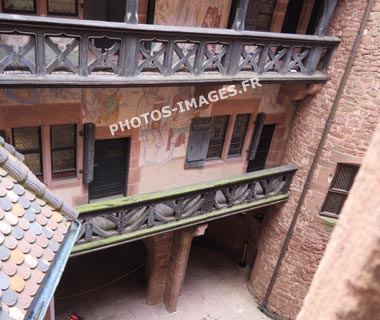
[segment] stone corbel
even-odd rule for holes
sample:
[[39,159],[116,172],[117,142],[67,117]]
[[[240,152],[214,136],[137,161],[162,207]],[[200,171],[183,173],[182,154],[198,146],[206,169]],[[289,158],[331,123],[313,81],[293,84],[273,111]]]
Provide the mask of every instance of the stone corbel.
[[295,101],[300,101],[304,99],[308,95],[314,95],[318,93],[322,88],[324,84],[322,83],[314,83],[310,84],[283,84],[280,89],[278,96],[277,102],[282,105],[291,105]]

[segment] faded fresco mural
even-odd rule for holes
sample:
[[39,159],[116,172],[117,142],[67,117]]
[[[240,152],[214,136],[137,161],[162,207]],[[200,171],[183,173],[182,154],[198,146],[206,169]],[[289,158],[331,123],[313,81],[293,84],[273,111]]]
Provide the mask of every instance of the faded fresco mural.
[[[170,117],[164,118],[158,121],[152,121],[147,124],[143,124],[140,130],[140,139],[142,143],[140,159],[141,165],[146,165],[164,163],[178,157],[184,157],[186,153],[187,140],[190,129],[190,125],[192,117],[210,114],[208,109],[204,108],[203,110],[195,110],[181,113],[178,111],[173,113]],[[136,116],[155,110],[159,110],[163,107],[168,105],[173,106],[178,102],[193,98],[193,87],[180,87],[178,88],[143,88],[141,97],[137,103]]]
[[155,24],[168,25],[182,25],[196,27],[219,28],[225,28],[227,26],[231,4],[231,0],[200,0],[196,1],[188,0],[156,0],[156,8],[154,22]]
[[60,103],[68,103],[79,102],[81,94],[81,89],[71,89],[67,88],[49,89],[25,88],[15,88],[13,89],[0,89],[0,105],[10,106],[15,105],[20,105],[31,106],[39,104]]
[[[95,89],[91,88],[83,89],[0,89],[0,105],[10,106],[15,105],[23,105],[27,107],[44,104],[55,103],[82,103],[83,122],[92,122],[98,125],[106,126],[113,123],[151,112],[153,110],[159,110],[166,105],[175,106],[179,101],[189,100],[195,96],[195,87],[146,87],[144,88],[111,88]],[[151,121],[147,124],[143,123],[139,131],[139,138],[141,142],[140,155],[140,166],[159,165],[185,156],[191,121],[192,117],[207,116],[211,115],[211,108],[202,107],[201,109],[193,109],[187,112],[174,112],[170,117],[162,118],[158,121]],[[269,113],[278,112],[280,107],[277,103],[279,85],[271,85],[261,87],[241,95],[236,96],[230,99],[237,100],[253,97],[261,98],[260,110]]]

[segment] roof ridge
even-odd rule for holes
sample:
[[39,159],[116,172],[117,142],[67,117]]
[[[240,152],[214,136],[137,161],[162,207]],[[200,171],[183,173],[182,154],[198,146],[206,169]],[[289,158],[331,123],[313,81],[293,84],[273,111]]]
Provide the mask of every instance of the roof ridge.
[[13,146],[9,144],[0,136],[0,167],[7,171],[9,175],[28,190],[36,195],[53,207],[55,209],[59,211],[70,220],[74,220],[78,217],[79,213],[73,208],[64,203],[62,199],[54,193],[48,189],[46,185],[39,180],[23,162],[25,158],[21,153],[17,152]]

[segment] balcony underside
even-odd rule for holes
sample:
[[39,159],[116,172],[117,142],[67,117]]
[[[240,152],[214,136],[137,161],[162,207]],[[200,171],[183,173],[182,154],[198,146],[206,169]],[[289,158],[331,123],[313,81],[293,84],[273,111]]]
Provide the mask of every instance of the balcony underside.
[[0,86],[68,86],[72,87],[107,86],[169,85],[237,82],[257,76],[261,82],[315,82],[328,80],[327,70],[331,57],[340,39],[331,37],[217,29],[143,25],[131,25],[122,23],[91,21],[81,21],[69,19],[30,17],[16,15],[0,14]]
[[189,186],[153,193],[122,198],[115,200],[85,205],[77,208],[80,213],[79,218],[82,224],[77,243],[71,254],[75,255],[112,246],[153,235],[213,220],[263,207],[285,202],[288,198],[289,187],[297,167],[292,165],[258,171],[227,179],[218,180],[208,183]]

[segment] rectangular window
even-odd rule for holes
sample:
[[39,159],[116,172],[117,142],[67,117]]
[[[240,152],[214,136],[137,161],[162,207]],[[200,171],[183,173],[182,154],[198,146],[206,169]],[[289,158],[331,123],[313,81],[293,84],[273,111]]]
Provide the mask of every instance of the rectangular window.
[[76,125],[72,124],[67,125],[54,125],[50,127],[51,143],[51,154],[52,176],[53,179],[61,179],[75,177],[76,175]]
[[228,153],[228,156],[240,156],[241,154],[249,121],[250,117],[250,114],[240,114],[236,116],[236,119],[234,127],[230,145]]
[[273,13],[275,8],[276,2],[275,0],[250,0],[249,3],[245,23],[245,30],[268,31],[270,31],[271,24]]
[[335,174],[321,211],[321,215],[337,218],[339,215],[351,188],[359,168],[357,165],[343,164],[338,164]]
[[228,115],[224,116],[217,116],[213,117],[213,124],[211,132],[211,136],[209,142],[207,157],[208,160],[221,158],[221,155],[223,147],[225,135],[228,123],[229,117]]
[[36,13],[36,4],[35,0],[3,0],[2,3],[2,8],[3,12],[8,13]]
[[41,145],[41,131],[40,127],[29,127],[27,128],[16,128],[12,129],[13,143],[17,151],[21,152],[25,157],[24,162],[35,175],[42,180],[43,180],[42,150]]
[[65,15],[72,16],[76,16],[78,15],[77,8],[78,10],[77,0],[49,0],[47,1],[48,13],[50,15],[59,15],[63,16]]

